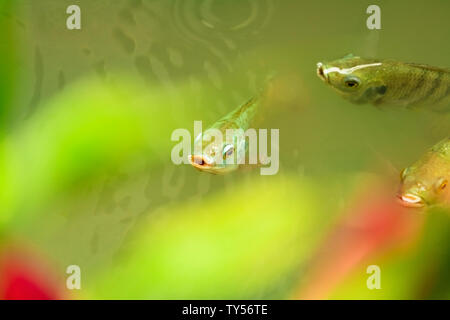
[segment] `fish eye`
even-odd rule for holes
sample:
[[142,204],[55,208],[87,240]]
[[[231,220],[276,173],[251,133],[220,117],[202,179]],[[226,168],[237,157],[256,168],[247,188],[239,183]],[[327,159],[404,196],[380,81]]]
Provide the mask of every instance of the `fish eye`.
[[223,149],[223,158],[225,159],[233,154],[234,150],[234,146],[231,144],[227,144]]
[[448,183],[448,180],[446,179],[441,179],[440,181],[439,179],[438,186],[438,191],[442,191],[443,190],[447,187]]
[[358,87],[360,83],[360,81],[357,77],[351,76],[353,77],[347,77],[344,81],[345,86],[348,88],[353,88],[351,89]]

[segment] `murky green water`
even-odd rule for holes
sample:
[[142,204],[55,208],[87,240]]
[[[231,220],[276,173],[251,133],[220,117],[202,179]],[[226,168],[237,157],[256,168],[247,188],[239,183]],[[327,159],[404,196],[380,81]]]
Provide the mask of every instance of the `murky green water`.
[[[354,105],[340,98],[316,76],[316,62],[340,58],[349,53],[370,57],[395,59],[444,67],[450,67],[450,22],[448,18],[450,2],[442,0],[422,1],[375,1],[381,8],[382,30],[368,30],[366,9],[371,1],[215,0],[154,0],[76,1],[81,8],[82,30],[67,30],[65,10],[73,1],[15,1],[13,11],[1,18],[10,20],[16,40],[17,66],[13,102],[4,108],[6,132],[18,130],[46,108],[47,102],[77,83],[90,79],[100,82],[118,84],[126,77],[150,92],[166,90],[171,107],[163,106],[168,113],[167,131],[160,135],[167,145],[173,146],[168,133],[181,126],[193,131],[193,120],[200,120],[209,125],[256,93],[269,74],[276,73],[280,79],[273,102],[274,114],[264,120],[263,128],[280,128],[280,169],[277,177],[259,176],[259,170],[244,169],[226,176],[214,176],[198,172],[189,166],[175,166],[170,160],[170,152],[160,152],[153,161],[143,158],[102,174],[38,209],[46,214],[38,223],[16,223],[14,230],[30,239],[63,265],[76,262],[84,267],[89,280],[116,263],[114,257],[126,247],[125,242],[142,220],[168,207],[200,202],[225,193],[233,203],[232,191],[246,183],[261,183],[269,185],[277,178],[284,177],[300,181],[306,179],[320,186],[320,194],[324,197],[323,222],[332,221],[354,190],[354,175],[369,173],[389,177],[389,166],[399,170],[416,159],[430,146],[449,133],[441,115],[421,110],[411,110],[388,106],[379,109],[371,105]],[[282,293],[262,290],[256,297],[283,297]],[[329,224],[323,223],[313,233],[322,234]],[[280,287],[289,287],[289,280],[280,281]],[[300,258],[295,264],[304,265]],[[236,203],[237,211],[243,203]],[[293,276],[288,271],[286,280]]]

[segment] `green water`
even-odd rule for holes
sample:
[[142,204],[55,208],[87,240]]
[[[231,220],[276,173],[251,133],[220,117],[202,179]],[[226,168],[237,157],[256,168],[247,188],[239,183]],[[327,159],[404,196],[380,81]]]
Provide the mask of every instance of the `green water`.
[[[123,160],[85,179],[83,163],[89,162],[84,153],[72,153],[79,158],[81,176],[73,183],[67,179],[68,190],[54,196],[50,190],[48,200],[38,200],[28,208],[17,206],[20,217],[8,226],[8,233],[20,235],[41,249],[60,265],[80,264],[90,282],[121,264],[116,258],[130,246],[128,242],[147,219],[163,214],[183,214],[184,205],[198,205],[206,216],[221,216],[221,201],[235,203],[230,209],[238,212],[247,200],[233,194],[233,190],[252,190],[253,186],[282,186],[284,178],[313,187],[315,201],[324,203],[310,213],[320,221],[305,229],[313,247],[358,188],[355,177],[366,174],[386,177],[412,163],[429,147],[449,133],[443,116],[422,110],[411,110],[390,106],[379,109],[371,105],[354,105],[340,98],[316,76],[316,62],[340,58],[349,53],[364,56],[449,67],[450,2],[442,0],[352,1],[236,0],[155,0],[75,1],[81,8],[81,30],[66,30],[66,9],[73,1],[19,0],[2,17],[14,36],[13,62],[8,64],[14,75],[9,82],[14,84],[3,107],[2,126],[7,136],[20,132],[36,120],[35,132],[46,126],[46,109],[56,97],[69,93],[70,101],[77,102],[76,86],[90,80],[94,91],[98,83],[121,87],[123,82],[132,84],[131,95],[120,102],[125,109],[140,95],[162,91],[158,101],[148,100],[141,104],[149,107],[147,129],[163,127],[148,142],[154,153]],[[202,120],[206,127],[253,96],[267,76],[274,73],[281,79],[273,102],[274,114],[264,120],[263,127],[280,129],[280,170],[276,176],[261,176],[258,169],[244,169],[226,176],[214,176],[199,172],[187,165],[175,166],[170,159],[170,133],[177,128],[193,129],[193,120]],[[276,283],[268,289],[249,282],[247,292],[219,280],[217,292],[194,291],[195,284],[188,281],[181,297],[253,297],[286,298],[288,290],[299,276],[291,270],[303,268],[312,255],[312,249],[297,256],[289,250],[288,240],[279,244],[288,250],[282,275],[264,274]],[[372,3],[381,7],[381,30],[368,30],[366,9]],[[176,280],[157,284],[161,294],[150,293],[148,297],[171,297]],[[52,129],[35,141],[51,149]],[[45,160],[43,149],[29,153]],[[249,192],[250,202],[258,202],[258,194]],[[156,248],[155,257],[164,256],[164,248]],[[220,269],[216,273],[206,273],[214,279],[221,277]],[[184,232],[173,225],[169,233]],[[83,102],[97,101],[81,94]],[[204,269],[190,266],[196,275]],[[23,194],[24,203],[35,196]],[[30,133],[28,145],[33,145],[34,134]],[[47,181],[45,175],[35,174],[37,178]],[[226,233],[220,233],[222,241],[227,242]],[[290,201],[281,195],[274,200]],[[37,217],[29,220],[27,210]],[[100,122],[96,130],[104,132]],[[128,153],[125,146],[118,153]],[[272,214],[279,214],[274,204]],[[244,227],[255,233],[250,224]],[[280,210],[289,210],[284,203]],[[36,191],[42,185],[36,181]]]

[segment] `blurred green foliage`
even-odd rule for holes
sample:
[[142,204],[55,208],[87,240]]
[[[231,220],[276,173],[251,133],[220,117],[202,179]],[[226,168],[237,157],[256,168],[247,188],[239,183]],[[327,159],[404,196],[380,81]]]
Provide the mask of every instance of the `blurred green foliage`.
[[99,282],[93,281],[91,289],[93,298],[132,299],[140,298],[151,299],[223,299],[286,298],[286,292],[293,287],[303,268],[321,236],[317,230],[324,228],[323,220],[328,213],[319,206],[320,201],[314,185],[307,181],[300,182],[287,178],[273,178],[270,183],[263,181],[250,181],[228,192],[216,194],[204,201],[177,205],[156,212],[150,218],[140,222],[140,226],[117,262],[117,267],[103,274]]
[[[0,187],[1,204],[0,211],[1,222],[5,223],[9,215],[16,213],[27,213],[22,218],[18,217],[16,223],[20,224],[21,219],[31,219],[31,214],[57,198],[98,176],[142,156],[151,161],[156,161],[161,154],[169,153],[171,145],[170,136],[171,132],[185,121],[183,117],[177,118],[171,116],[170,107],[179,100],[173,98],[173,90],[161,87],[149,92],[131,80],[123,80],[118,84],[108,84],[101,81],[87,79],[49,100],[40,113],[26,121],[20,128],[7,136],[1,144],[2,160],[1,170],[3,178]],[[180,86],[177,93],[187,96],[190,92]],[[162,135],[168,139],[159,139]]]

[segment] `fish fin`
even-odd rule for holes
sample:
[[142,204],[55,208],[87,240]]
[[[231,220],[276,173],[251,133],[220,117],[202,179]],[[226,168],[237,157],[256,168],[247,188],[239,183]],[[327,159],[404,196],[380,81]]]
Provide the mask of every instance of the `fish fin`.
[[359,58],[359,56],[356,56],[352,53],[350,53],[346,55],[341,59],[348,59],[355,58]]
[[372,103],[373,105],[374,106],[379,110],[381,111],[385,109],[382,108],[382,101],[383,100],[379,99],[377,100]]
[[387,91],[387,87],[384,85],[380,85],[378,86],[374,86],[367,88],[358,100],[362,102],[372,102],[373,106],[378,106],[383,103],[382,99],[385,94]]
[[392,162],[386,157],[384,156],[372,146],[368,144],[367,145],[367,146],[372,153],[374,154],[375,162],[380,164],[379,167],[381,168],[382,172],[386,173],[387,176],[396,180],[400,173],[400,170],[394,166]]
[[385,94],[387,90],[387,86],[383,85],[381,85],[376,87],[375,88],[376,92],[380,95],[384,95]]
[[417,68],[433,71],[440,72],[449,73],[450,71],[450,69],[446,68],[437,67],[424,64],[410,63],[405,63],[406,65]]

